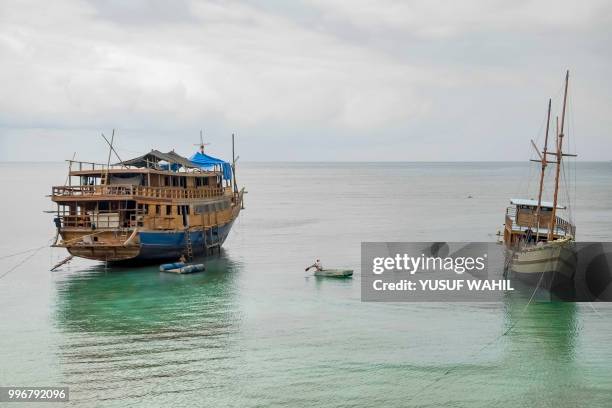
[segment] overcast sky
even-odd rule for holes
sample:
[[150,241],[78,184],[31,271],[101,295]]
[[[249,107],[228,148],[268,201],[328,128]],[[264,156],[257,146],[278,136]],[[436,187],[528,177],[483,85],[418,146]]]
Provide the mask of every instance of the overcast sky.
[[225,2],[221,1],[102,0],[6,1],[0,2],[0,160],[64,160],[76,152],[79,159],[105,160],[107,152],[100,133],[108,135],[116,127],[119,153],[127,157],[155,148],[191,154],[203,127],[211,154],[227,157],[231,150],[230,135],[235,131],[241,160],[361,160],[378,161],[445,160],[526,160],[530,155],[529,139],[542,134],[548,96],[559,106],[565,69],[571,69],[569,133],[582,160],[612,160],[612,4],[609,0],[569,1],[488,0],[478,1],[394,1],[330,0]]

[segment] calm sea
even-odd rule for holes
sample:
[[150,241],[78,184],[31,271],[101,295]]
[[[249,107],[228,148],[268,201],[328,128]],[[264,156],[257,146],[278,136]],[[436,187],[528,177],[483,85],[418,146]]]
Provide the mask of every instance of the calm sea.
[[[160,406],[423,407],[612,406],[612,307],[608,304],[530,303],[522,296],[509,296],[504,302],[479,304],[435,303],[376,304],[360,302],[360,242],[365,241],[495,241],[510,198],[533,186],[529,164],[517,163],[298,163],[246,163],[239,168],[238,181],[247,187],[246,209],[235,224],[221,256],[208,259],[206,273],[183,276],[160,274],[155,267],[108,269],[101,263],[78,260],[52,274],[49,267],[67,255],[62,250],[45,248],[37,252],[6,258],[13,253],[45,245],[54,233],[49,197],[51,186],[65,183],[65,165],[4,163],[0,165],[2,229],[0,241],[0,311],[0,386],[70,386],[71,404],[87,406]],[[574,215],[580,241],[612,241],[612,163],[581,163],[576,167]],[[308,279],[303,269],[319,256],[325,266],[354,268],[357,274],[351,281]]]

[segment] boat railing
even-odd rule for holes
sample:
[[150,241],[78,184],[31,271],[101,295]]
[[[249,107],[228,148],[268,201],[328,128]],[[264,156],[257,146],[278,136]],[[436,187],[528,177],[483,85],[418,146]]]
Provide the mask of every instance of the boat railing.
[[[538,227],[535,214],[527,218],[527,214],[521,214],[520,223],[517,220],[517,211],[516,206],[511,206],[506,208],[506,224],[514,230],[521,231],[526,231],[529,229],[534,230]],[[555,235],[571,235],[575,237],[575,226],[561,217],[557,216],[555,218],[555,227],[553,231]],[[540,224],[540,229],[548,229],[548,221],[545,225]]]
[[59,214],[58,217],[62,228],[78,228],[97,229],[126,230],[144,226],[144,217],[145,213],[143,210],[127,209],[120,210],[92,211],[85,214]]
[[557,216],[555,226],[555,230],[560,230],[565,232],[564,236],[565,235],[569,234],[570,235],[574,237],[575,237],[575,226],[569,222]]
[[125,168],[126,166],[119,164],[106,164],[91,162],[71,160],[66,160],[69,164],[71,171],[97,171],[111,169],[116,169]]
[[[139,167],[127,165],[122,163],[109,164],[74,160],[65,160],[69,165],[69,174],[77,176],[82,174],[78,172],[103,172],[107,170],[134,169]],[[161,171],[167,171],[175,175],[178,171],[168,169],[167,165],[151,162],[147,162],[147,166],[146,169]],[[190,171],[204,173],[221,174],[222,172],[218,170],[214,170],[198,168],[191,168]]]
[[54,186],[52,190],[52,198],[73,197],[87,197],[98,196],[102,197],[107,196],[114,197],[118,196],[123,197],[146,198],[171,199],[196,199],[218,197],[223,195],[225,190],[223,187],[203,187],[193,188],[171,187],[155,187],[131,185],[91,185],[69,186]]
[[512,224],[516,222],[516,217],[517,211],[515,206],[511,206],[506,208],[506,220],[511,222],[511,224]]

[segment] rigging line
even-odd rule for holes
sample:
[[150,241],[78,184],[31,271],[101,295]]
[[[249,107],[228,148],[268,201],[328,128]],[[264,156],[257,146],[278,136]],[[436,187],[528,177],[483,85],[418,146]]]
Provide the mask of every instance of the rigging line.
[[[568,100],[569,115],[568,128],[570,132],[570,141],[573,153],[577,153],[576,142],[574,137],[575,125],[575,119],[573,109],[573,94],[570,94]],[[572,207],[576,205],[577,201],[576,189],[577,189],[576,183],[577,179],[576,175],[577,173],[577,160],[571,160],[573,171],[571,175],[570,173],[570,178],[573,174],[573,192],[574,202]],[[574,209],[572,209],[572,214],[574,213]]]
[[116,146],[115,145],[115,150],[122,152],[132,153],[142,155],[149,153],[150,152],[137,151],[123,148]]
[[[519,185],[518,194],[526,194],[527,197],[531,195],[530,189],[531,189],[532,182],[536,177],[540,168],[541,167],[531,165],[530,161],[528,175],[524,191],[523,188],[523,180],[519,180]],[[534,137],[536,144],[539,142],[541,136],[544,132],[544,128],[548,119],[548,113],[546,110],[538,130]],[[530,146],[527,153],[527,157],[532,157],[532,149]]]
[[544,130],[544,128],[548,119],[548,113],[546,110],[545,113],[539,128],[537,132],[534,137],[535,141],[538,142],[540,137],[545,133]]
[[[573,218],[574,213],[573,208],[574,203],[572,200],[570,193],[570,181],[572,170],[571,164],[576,162],[572,161],[563,161],[562,169],[563,171],[563,178],[565,193],[564,191],[567,202],[568,216],[573,224],[574,219]],[[571,149],[571,145],[574,144],[573,137],[569,137],[570,136],[569,135],[573,135],[573,122],[572,118],[573,112],[571,108],[571,99],[572,98],[568,97],[568,136],[569,139],[568,144],[568,150]],[[574,193],[574,200],[576,199],[575,192]]]
[[[569,218],[572,223],[573,221],[573,217],[572,204],[569,192],[569,184],[568,179],[566,173],[566,166],[563,162],[562,167],[562,175],[564,186],[564,193],[567,204],[567,208],[568,218]],[[568,171],[569,173],[569,168]]]
[[[529,300],[523,309],[520,315],[512,325],[508,329],[475,352],[468,356],[468,360],[476,356],[490,346],[495,343],[500,339],[509,334],[512,329],[520,322],[524,315],[528,307],[531,303],[536,293],[539,288],[543,278],[544,274],[542,273],[538,282]],[[423,387],[414,394],[407,402],[413,401],[416,397],[420,396],[423,392],[439,382],[446,376],[451,373],[457,369],[457,365],[448,369],[441,375],[428,384]]]
[[587,302],[589,306],[590,306],[592,310],[598,317],[603,318],[603,317],[599,311],[593,306],[593,302],[589,302],[591,301]]
[[[603,318],[603,317],[595,307],[594,308],[593,302],[589,301],[587,301],[588,304],[592,310],[598,317]],[[579,286],[581,290],[583,295],[587,294],[581,289],[583,289],[582,286]]]
[[23,251],[13,254],[5,256],[0,259],[6,259],[10,257],[30,253],[32,253],[7,271],[4,274],[0,275],[0,279],[4,278],[8,274],[13,271],[33,257],[41,250],[49,245],[55,238],[50,238],[45,245],[25,251]]
[[0,260],[5,259],[6,259],[20,255],[21,255],[32,252],[45,247],[49,245],[47,244],[44,245],[40,247],[33,248],[15,253],[6,255],[0,256]]
[[31,259],[41,250],[47,246],[43,246],[38,248],[31,254],[22,260],[7,271],[4,274],[0,275],[0,279],[2,279],[10,273],[17,269]]

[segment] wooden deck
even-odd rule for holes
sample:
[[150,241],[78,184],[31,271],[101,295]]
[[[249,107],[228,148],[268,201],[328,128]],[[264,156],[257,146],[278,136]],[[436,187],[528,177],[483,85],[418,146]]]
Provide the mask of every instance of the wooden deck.
[[56,202],[79,201],[117,200],[136,199],[173,200],[196,200],[210,198],[219,198],[228,193],[232,194],[230,187],[210,187],[187,188],[179,187],[154,187],[130,185],[83,185],[81,186],[53,186],[51,199]]

